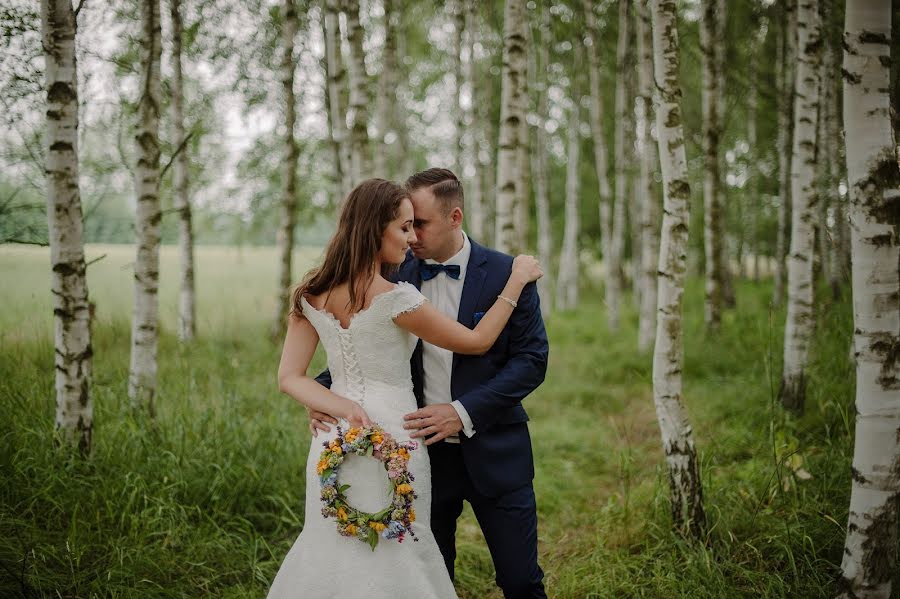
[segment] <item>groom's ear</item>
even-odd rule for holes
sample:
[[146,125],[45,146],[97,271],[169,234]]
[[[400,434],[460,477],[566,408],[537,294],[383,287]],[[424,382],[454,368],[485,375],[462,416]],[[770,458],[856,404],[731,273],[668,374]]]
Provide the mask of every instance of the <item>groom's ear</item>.
[[451,210],[450,217],[451,221],[454,226],[460,226],[462,225],[464,214],[463,216],[462,207],[456,206]]

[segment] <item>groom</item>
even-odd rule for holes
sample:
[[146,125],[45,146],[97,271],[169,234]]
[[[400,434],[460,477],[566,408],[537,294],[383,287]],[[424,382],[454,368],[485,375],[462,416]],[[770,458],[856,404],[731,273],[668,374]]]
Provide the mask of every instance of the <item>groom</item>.
[[[481,356],[464,356],[420,341],[411,359],[413,387],[420,409],[405,416],[405,428],[412,430],[411,437],[424,437],[430,456],[432,475],[432,504],[431,527],[452,579],[454,574],[456,524],[465,500],[469,502],[484,534],[496,571],[496,581],[506,598],[545,598],[542,571],[537,562],[537,512],[533,487],[534,467],[526,413],[520,402],[544,381],[549,349],[535,286],[530,283],[522,292],[513,315],[493,347]],[[406,183],[413,205],[417,240],[396,278],[415,284],[434,306],[469,327],[474,327],[502,291],[512,267],[512,258],[471,241],[462,230],[464,198],[460,180],[448,169],[432,168],[411,176]],[[314,412],[312,427],[329,417]]]

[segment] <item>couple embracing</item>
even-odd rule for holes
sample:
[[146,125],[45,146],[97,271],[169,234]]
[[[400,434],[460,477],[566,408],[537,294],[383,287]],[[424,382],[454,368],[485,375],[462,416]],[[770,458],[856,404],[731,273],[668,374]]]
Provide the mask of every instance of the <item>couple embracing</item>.
[[[348,195],[321,265],[309,273],[295,291],[278,375],[280,390],[308,407],[313,438],[306,469],[305,527],[282,564],[269,592],[270,599],[339,597],[440,599],[457,597],[453,585],[456,523],[465,501],[469,501],[490,549],[500,587],[507,598],[545,597],[537,553],[537,521],[531,444],[521,400],[544,380],[549,349],[534,282],[544,274],[532,256],[511,257],[477,244],[462,231],[464,197],[461,183],[450,170],[433,168],[411,176],[404,186],[376,178],[361,183]],[[328,370],[314,380],[306,373],[319,341],[327,353]]]

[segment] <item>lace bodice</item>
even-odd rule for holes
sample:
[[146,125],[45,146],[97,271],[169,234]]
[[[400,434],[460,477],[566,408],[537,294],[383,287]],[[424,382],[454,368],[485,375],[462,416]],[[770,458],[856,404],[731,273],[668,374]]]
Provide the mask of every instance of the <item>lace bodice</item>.
[[393,320],[397,315],[419,308],[426,299],[411,283],[401,282],[394,289],[376,296],[367,308],[353,315],[347,328],[343,327],[337,318],[327,311],[314,308],[306,299],[302,298],[303,314],[314,326],[326,351],[328,367],[332,377],[332,390],[363,405],[373,386],[381,388],[388,387],[410,390],[409,361],[417,341],[415,336],[396,325]]

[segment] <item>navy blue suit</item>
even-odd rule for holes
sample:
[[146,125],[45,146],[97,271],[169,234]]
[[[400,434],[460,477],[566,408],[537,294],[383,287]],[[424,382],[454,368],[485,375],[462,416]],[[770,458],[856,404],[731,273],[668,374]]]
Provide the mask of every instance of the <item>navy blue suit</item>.
[[[489,351],[480,357],[454,354],[451,379],[451,396],[466,408],[476,432],[471,439],[461,433],[459,445],[440,441],[428,447],[432,469],[432,504],[431,527],[452,578],[454,573],[456,521],[462,510],[464,500],[469,501],[482,529],[494,562],[498,584],[507,598],[545,597],[542,582],[543,574],[537,562],[537,514],[533,488],[534,466],[526,413],[520,401],[543,382],[546,371],[549,347],[534,283],[526,286],[507,325]],[[503,289],[511,273],[513,258],[470,241],[471,247],[458,314],[458,322],[473,329],[478,318],[492,306]],[[422,345],[421,340],[410,360],[414,392],[420,407],[424,404]],[[396,278],[421,288],[420,261],[409,253]],[[317,379],[328,387],[331,378],[324,373]]]

